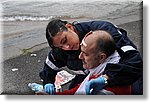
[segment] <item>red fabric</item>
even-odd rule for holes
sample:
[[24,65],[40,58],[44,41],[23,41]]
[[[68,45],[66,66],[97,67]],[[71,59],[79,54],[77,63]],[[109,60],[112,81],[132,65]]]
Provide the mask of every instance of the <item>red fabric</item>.
[[90,76],[89,80],[99,78],[97,77],[101,76],[101,74],[97,74],[99,75],[94,75]]
[[[105,89],[112,92],[116,95],[131,95],[131,85],[127,86],[118,86],[110,87],[106,87]],[[66,90],[62,92],[57,92],[54,94],[59,95],[74,95],[78,88],[80,87],[81,83],[79,84],[75,87],[69,90]],[[101,75],[96,75],[92,76],[88,79],[91,79],[89,80],[94,79],[100,76]]]
[[81,84],[78,84],[77,86],[69,90],[65,90],[62,92],[57,92],[54,94],[59,95],[74,95],[77,90]]
[[105,89],[112,92],[116,95],[131,95],[131,85],[127,86],[118,86],[110,87],[106,87]]

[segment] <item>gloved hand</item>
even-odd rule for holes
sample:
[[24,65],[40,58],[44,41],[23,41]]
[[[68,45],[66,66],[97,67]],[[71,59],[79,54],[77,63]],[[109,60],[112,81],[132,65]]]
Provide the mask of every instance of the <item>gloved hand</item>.
[[92,88],[94,93],[98,92],[105,87],[106,83],[107,83],[107,79],[101,76],[95,79],[92,79],[88,82],[86,84],[86,94],[91,94],[90,91]]
[[54,93],[54,85],[50,83],[49,83],[45,85],[44,88],[45,90],[48,94],[53,95]]

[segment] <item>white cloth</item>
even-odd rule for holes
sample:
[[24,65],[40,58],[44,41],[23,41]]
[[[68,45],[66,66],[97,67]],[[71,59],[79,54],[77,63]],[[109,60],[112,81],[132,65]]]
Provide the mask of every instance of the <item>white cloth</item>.
[[115,52],[115,53],[108,57],[105,61],[95,68],[93,68],[89,70],[90,72],[88,75],[81,84],[80,86],[75,93],[77,95],[82,95],[80,94],[85,95],[86,93],[86,89],[85,91],[86,85],[86,84],[89,80],[90,76],[102,74],[108,62],[109,63],[118,63],[120,58],[119,54],[117,53],[119,52]]

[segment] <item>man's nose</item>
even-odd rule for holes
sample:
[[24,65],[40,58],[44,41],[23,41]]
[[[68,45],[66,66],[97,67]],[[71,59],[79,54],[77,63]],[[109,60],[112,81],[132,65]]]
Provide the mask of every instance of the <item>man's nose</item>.
[[84,53],[80,52],[79,57],[79,59],[83,59],[83,54]]

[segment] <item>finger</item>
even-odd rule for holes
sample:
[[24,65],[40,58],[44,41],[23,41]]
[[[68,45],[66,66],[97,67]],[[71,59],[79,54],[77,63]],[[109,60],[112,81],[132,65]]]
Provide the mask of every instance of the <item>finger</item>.
[[47,86],[46,85],[45,90],[48,94],[49,92],[49,87]]
[[89,81],[86,85],[86,94],[89,95],[90,93],[90,83]]
[[49,92],[50,96],[52,94],[51,90],[52,91],[51,87],[49,87]]
[[50,94],[53,95],[54,93],[54,86],[52,84],[50,87]]
[[54,95],[54,87],[52,87],[52,95]]
[[53,85],[51,85],[50,89],[50,93],[52,96],[54,92],[54,88]]
[[51,86],[49,85],[47,85],[46,88],[46,92],[50,94],[51,90]]

